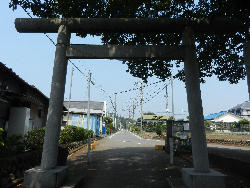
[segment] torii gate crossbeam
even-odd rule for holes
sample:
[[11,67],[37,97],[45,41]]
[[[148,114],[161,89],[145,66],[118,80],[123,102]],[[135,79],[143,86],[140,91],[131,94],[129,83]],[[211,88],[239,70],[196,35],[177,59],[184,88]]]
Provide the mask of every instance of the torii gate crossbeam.
[[159,45],[155,46],[151,45],[145,46],[140,45],[136,46],[130,45],[73,45],[71,44],[67,49],[66,54],[67,58],[74,59],[148,59],[177,60],[183,60],[184,56],[184,46],[166,46],[162,45],[162,46]]

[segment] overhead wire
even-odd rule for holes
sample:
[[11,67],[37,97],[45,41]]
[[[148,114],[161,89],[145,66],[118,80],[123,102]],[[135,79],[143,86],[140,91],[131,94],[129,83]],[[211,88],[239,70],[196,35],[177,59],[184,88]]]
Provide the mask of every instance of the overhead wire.
[[[73,65],[71,66],[74,66],[83,76],[88,78],[88,76],[82,71],[81,71],[79,67],[69,59],[68,61]],[[117,92],[113,93],[116,94],[126,93],[128,92],[138,90],[141,88],[139,87],[135,87],[137,88],[132,88],[130,89]],[[115,106],[112,99],[110,95],[109,96],[103,88],[100,88],[101,90],[102,91],[109,97],[111,105],[115,111]],[[52,38],[46,33],[44,33],[44,34],[55,47],[56,45],[56,44]],[[164,82],[162,81],[159,81],[152,83],[141,86],[144,88],[148,86],[155,85],[161,82]],[[33,18],[29,12],[24,8],[21,6],[26,13],[30,18]],[[144,100],[144,104],[150,100],[147,97],[146,99],[147,101],[145,102]],[[138,104],[134,105],[134,108],[138,107],[139,104],[137,103]],[[159,93],[158,91],[157,94],[153,97],[151,99],[158,95]],[[163,90],[167,85],[162,89]],[[93,78],[92,76],[93,80],[96,80]],[[131,108],[131,107],[132,106],[128,107]],[[93,82],[92,84],[94,85]],[[150,94],[149,97],[151,96]],[[148,94],[147,92],[146,94]],[[122,110],[124,110],[123,108]]]
[[[68,61],[83,75],[88,78],[88,76],[79,69],[69,58]],[[50,41],[55,47],[56,45],[56,44],[52,38],[46,33],[43,33]],[[29,12],[21,6],[26,13],[30,18],[33,18]]]

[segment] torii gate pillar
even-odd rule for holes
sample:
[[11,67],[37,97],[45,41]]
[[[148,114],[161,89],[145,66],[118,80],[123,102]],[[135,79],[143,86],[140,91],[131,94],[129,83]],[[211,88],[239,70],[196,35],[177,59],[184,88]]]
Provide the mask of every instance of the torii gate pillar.
[[194,168],[182,168],[182,175],[184,183],[186,184],[188,188],[225,188],[224,176],[222,173],[209,169],[209,164],[207,147],[205,131],[204,124],[203,111],[201,95],[200,86],[199,72],[199,68],[198,64],[196,60],[196,51],[194,35],[190,28],[186,28],[183,37],[183,43],[185,48],[184,59],[184,67],[186,88],[187,92],[187,96],[189,115],[190,120],[189,121],[191,132],[192,146],[192,150],[193,164]]
[[53,188],[60,187],[67,174],[67,166],[57,166],[58,144],[61,122],[64,95],[66,78],[67,68],[67,64],[66,49],[70,42],[70,33],[68,29],[65,25],[61,25],[58,30],[58,35],[55,56],[53,72],[49,105],[47,121],[42,155],[41,166],[30,169],[25,172],[24,177],[24,187],[27,188],[39,187],[40,188]]
[[244,58],[246,70],[247,76],[248,93],[248,101],[250,101],[250,43],[249,41],[245,44],[244,49]]

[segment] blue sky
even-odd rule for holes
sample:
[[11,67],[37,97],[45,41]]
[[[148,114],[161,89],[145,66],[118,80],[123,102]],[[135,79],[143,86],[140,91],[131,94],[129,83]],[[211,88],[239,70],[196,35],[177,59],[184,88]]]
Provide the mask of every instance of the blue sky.
[[[28,17],[24,11],[20,8],[14,12],[8,7],[8,0],[0,1],[0,61],[10,68],[28,83],[35,86],[47,96],[49,97],[55,49],[52,43],[46,38],[44,34],[36,34],[18,33],[15,29],[14,22],[15,18]],[[108,111],[113,112],[108,95],[114,100],[114,92],[124,91],[131,88],[135,88],[134,83],[140,81],[138,78],[134,78],[130,74],[126,72],[127,66],[118,61],[112,60],[71,60],[85,73],[85,77],[76,70],[74,70],[72,92],[72,100],[87,100],[87,81],[86,76],[89,69],[92,73],[95,84],[91,89],[91,100],[102,101],[106,100],[108,103]],[[206,79],[206,83],[201,85],[204,115],[229,109],[237,104],[244,102],[248,99],[246,80],[241,81],[236,85],[232,85],[226,82],[220,82],[216,77]],[[162,114],[166,111],[166,106],[165,91],[162,90],[156,97],[152,98],[151,95],[163,88],[165,83],[159,83],[144,89],[144,97],[151,100],[142,106],[144,112],[150,111]],[[180,118],[187,116],[187,109],[186,92],[184,83],[174,79],[174,98],[175,114],[185,114],[176,116]],[[132,100],[136,97],[139,101],[139,89],[133,92],[129,92],[117,95],[117,104],[118,114],[128,117],[128,111],[121,111],[132,104]],[[100,39],[96,37],[79,38],[72,34],[71,43],[78,44],[100,44]],[[66,87],[65,92],[65,100],[68,100],[69,90],[70,74],[72,66],[69,61]],[[169,91],[169,107],[171,112],[171,96],[170,87],[168,87]],[[154,77],[148,80],[149,84],[160,80]],[[56,34],[48,34],[55,42],[56,40]],[[139,117],[139,107],[135,111],[135,117]],[[103,93],[100,88],[105,90],[106,94]]]

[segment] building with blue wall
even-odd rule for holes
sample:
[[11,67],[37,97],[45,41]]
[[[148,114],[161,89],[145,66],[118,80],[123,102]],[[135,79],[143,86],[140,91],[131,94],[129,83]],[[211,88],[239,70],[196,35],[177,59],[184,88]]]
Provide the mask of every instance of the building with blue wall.
[[[63,121],[63,125],[71,125],[80,127],[87,128],[87,119],[88,101],[72,101],[70,102],[64,102],[64,106],[66,107],[68,111],[64,111]],[[90,103],[90,124],[89,128],[94,131],[94,134],[97,135],[101,132],[102,132],[102,129],[103,119],[106,114],[106,101],[102,102],[92,101]],[[68,112],[69,110],[69,118],[68,116]]]

